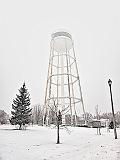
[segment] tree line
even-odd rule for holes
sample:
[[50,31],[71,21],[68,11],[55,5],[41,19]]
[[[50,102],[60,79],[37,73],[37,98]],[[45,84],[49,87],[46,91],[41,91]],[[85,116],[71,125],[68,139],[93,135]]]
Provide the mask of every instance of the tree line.
[[[35,105],[31,107],[30,106],[30,95],[26,87],[25,82],[24,82],[22,87],[19,90],[19,94],[16,94],[16,98],[14,100],[13,98],[12,111],[11,110],[12,118],[11,116],[10,120],[8,115],[4,110],[0,110],[0,124],[7,124],[10,121],[11,124],[14,125],[19,125],[19,129],[22,129],[22,125],[23,126],[27,124],[30,124],[35,125],[33,124],[43,125],[43,106],[39,104]],[[98,112],[98,108],[95,108],[96,112],[96,115],[92,115],[91,113],[86,112],[85,116],[84,113],[81,118],[86,118],[87,121],[94,119],[110,119],[108,120],[112,121],[112,114],[111,112],[107,113],[102,113],[102,114]],[[56,122],[55,114],[53,111],[53,109],[51,109],[49,115],[50,122],[51,124],[55,124]],[[115,115],[116,122],[119,126],[120,124],[120,111],[117,111]],[[70,122],[70,115],[65,116],[67,117],[66,121]],[[9,121],[8,120],[9,118]]]

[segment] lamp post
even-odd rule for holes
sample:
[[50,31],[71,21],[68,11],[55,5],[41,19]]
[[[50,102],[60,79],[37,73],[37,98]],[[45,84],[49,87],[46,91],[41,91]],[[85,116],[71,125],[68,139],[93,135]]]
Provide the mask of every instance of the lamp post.
[[114,131],[115,139],[117,139],[116,125],[115,121],[115,117],[113,104],[112,91],[111,87],[112,83],[112,82],[109,78],[108,82],[110,89],[110,93],[111,101],[112,111],[113,119],[113,123]]

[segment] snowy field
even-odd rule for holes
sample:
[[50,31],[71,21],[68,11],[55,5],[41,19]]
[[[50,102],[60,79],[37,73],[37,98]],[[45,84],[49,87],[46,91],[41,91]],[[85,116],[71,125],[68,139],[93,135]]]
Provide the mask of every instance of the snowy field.
[[56,144],[56,129],[47,128],[47,127],[34,126],[28,127],[26,131],[20,130],[13,130],[14,128],[13,126],[7,125],[5,126],[1,125],[0,128],[0,160],[120,160],[120,129],[117,129],[118,134],[118,138],[116,141],[114,138],[113,130],[110,131],[110,133],[107,133],[106,129],[103,128],[101,131],[102,135],[97,135],[96,133],[96,129],[94,128],[77,128],[71,127],[68,129],[72,132],[69,134],[63,129],[61,129],[60,134],[61,132],[60,141],[61,139],[61,144]]

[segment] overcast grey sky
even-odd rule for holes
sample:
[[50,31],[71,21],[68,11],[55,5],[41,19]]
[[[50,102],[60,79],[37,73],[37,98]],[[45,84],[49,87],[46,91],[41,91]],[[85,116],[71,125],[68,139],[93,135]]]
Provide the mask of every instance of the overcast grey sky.
[[65,29],[72,35],[75,46],[75,51],[77,60],[83,95],[86,111],[94,113],[94,109],[97,104],[102,112],[111,111],[109,92],[108,84],[107,82],[110,77],[113,82],[112,88],[114,101],[115,111],[120,110],[120,1],[102,0],[101,1],[95,0],[81,1],[83,0],[23,0],[19,1],[13,0],[6,0],[4,1],[0,1],[0,108],[10,113],[12,101],[25,79],[25,81],[31,95],[31,100],[32,104],[43,103],[47,75],[47,71],[50,47],[51,34],[55,31],[61,29]]

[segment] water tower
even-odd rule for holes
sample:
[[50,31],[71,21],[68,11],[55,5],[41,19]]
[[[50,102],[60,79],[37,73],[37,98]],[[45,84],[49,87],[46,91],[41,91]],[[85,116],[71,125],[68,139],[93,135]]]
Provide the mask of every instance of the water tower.
[[[62,122],[63,124],[68,123],[76,125],[78,124],[80,114],[85,114],[85,112],[82,94],[80,82],[77,65],[72,37],[69,33],[65,32],[56,32],[51,35],[50,51],[50,55],[48,69],[48,73],[46,87],[45,95],[44,108],[44,123],[48,123],[49,124],[51,123],[50,118],[50,111],[54,104],[53,105],[54,99],[57,105],[57,109],[61,111],[62,111]],[[67,122],[68,120],[69,118],[69,122]]]

